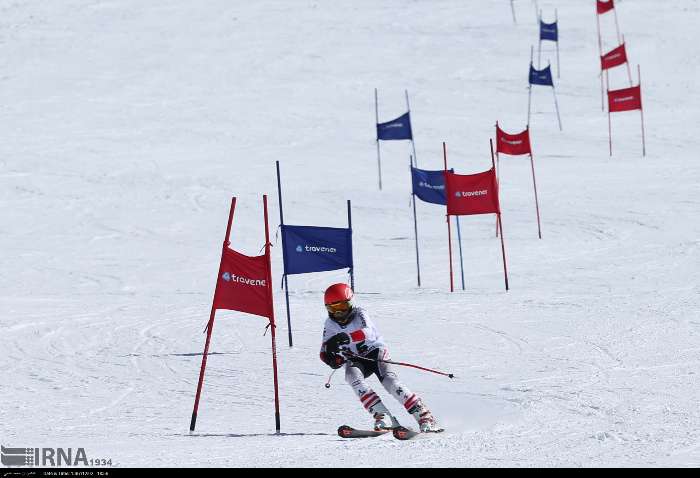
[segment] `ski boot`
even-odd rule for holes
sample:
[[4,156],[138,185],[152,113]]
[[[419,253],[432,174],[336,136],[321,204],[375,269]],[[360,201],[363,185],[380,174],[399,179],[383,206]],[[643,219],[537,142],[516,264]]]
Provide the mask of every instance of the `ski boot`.
[[422,400],[419,399],[418,401],[408,412],[414,417],[418,424],[421,432],[436,432],[441,430],[429,409],[423,404]]
[[391,430],[401,425],[385,406],[381,401],[369,408],[370,413],[372,413],[375,421],[374,426],[374,431],[387,430]]

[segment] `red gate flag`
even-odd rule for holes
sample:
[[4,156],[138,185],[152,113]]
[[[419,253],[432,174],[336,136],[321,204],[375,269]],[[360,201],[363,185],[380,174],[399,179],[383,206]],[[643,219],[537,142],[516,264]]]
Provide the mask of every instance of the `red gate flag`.
[[448,171],[444,171],[446,188],[447,210],[447,215],[470,215],[494,213],[500,214],[500,207],[498,197],[498,186],[495,171],[495,167],[485,172],[469,175],[460,175]]
[[624,64],[628,62],[625,45],[624,43],[602,56],[601,57],[601,70],[605,70],[619,66]]
[[641,77],[640,68],[638,64],[638,70],[639,82],[637,86],[612,91],[608,91],[608,117],[610,156],[612,156],[612,136],[611,113],[638,110],[640,111],[642,135],[642,145],[643,157],[646,153],[645,142],[644,119],[641,95]]
[[272,299],[270,295],[271,288],[267,278],[267,268],[268,256],[262,255],[253,257],[247,256],[229,248],[225,248],[222,255],[221,272],[218,278],[214,298],[214,308],[238,311],[270,318]]
[[228,309],[262,316],[268,318],[271,335],[276,430],[279,435],[280,428],[280,415],[277,367],[276,336],[271,279],[270,243],[269,238],[267,196],[263,194],[263,205],[265,238],[264,255],[251,257],[230,249],[230,236],[236,201],[236,197],[232,198],[225,238],[222,247],[222,253],[214,296],[209,320],[205,329],[207,333],[190,425],[190,432],[195,431],[199,403],[203,386],[209,348],[217,309]]
[[446,145],[443,141],[444,174],[445,178],[445,190],[447,213],[449,262],[450,280],[450,290],[454,293],[454,287],[452,263],[452,242],[449,216],[485,214],[493,213],[497,214],[497,225],[500,231],[504,270],[505,288],[509,289],[508,283],[504,241],[501,220],[501,214],[498,196],[498,184],[495,166],[493,140],[489,139],[493,167],[489,170],[481,173],[466,175],[461,175],[448,171]]
[[609,112],[619,112],[635,110],[642,110],[641,89],[639,85],[637,86],[618,90],[608,91]]
[[531,148],[529,136],[529,130],[527,129],[520,133],[516,134],[509,134],[500,129],[497,122],[496,126],[497,146],[497,153],[501,153],[511,155],[518,155],[531,154]]
[[614,4],[613,0],[604,1],[598,0],[597,1],[597,11],[598,15],[606,13],[614,8]]

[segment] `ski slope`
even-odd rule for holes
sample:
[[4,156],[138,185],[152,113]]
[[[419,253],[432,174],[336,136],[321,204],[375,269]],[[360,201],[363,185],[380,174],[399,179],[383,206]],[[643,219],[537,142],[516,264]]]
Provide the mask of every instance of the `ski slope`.
[[[418,166],[429,170],[442,168],[442,142],[446,141],[450,166],[463,174],[488,170],[495,121],[510,133],[524,129],[527,117],[527,67],[537,31],[533,1],[516,0],[516,25],[507,0],[282,1],[88,0],[38,1],[0,0],[0,370],[0,439],[5,447],[84,447],[89,458],[111,458],[115,466],[176,467],[580,467],[700,467],[700,219],[699,115],[697,32],[700,8],[696,1],[617,0],[618,17],[633,68],[641,66],[647,156],[642,158],[639,111],[613,115],[613,158],[608,154],[607,115],[602,111],[594,0],[538,1],[547,22],[559,11],[561,78],[554,78],[564,131],[559,132],[550,89],[533,88],[531,130],[544,239],[538,240],[529,161],[501,157],[500,180],[503,223],[511,291],[504,291],[500,245],[492,215],[462,218],[466,291],[462,289],[456,260],[456,293],[449,293],[445,210],[432,204],[417,204],[423,287],[417,288],[407,142],[382,143],[383,191],[378,191],[374,119],[374,88],[378,88],[380,122],[405,113],[404,88],[409,92]],[[455,373],[455,381],[407,368],[398,369],[401,379],[424,398],[447,432],[402,443],[389,436],[345,442],[334,433],[340,424],[367,427],[371,420],[338,373],[324,389],[330,370],[318,360],[325,286],[348,278],[343,271],[289,277],[294,348],[287,346],[280,242],[272,249],[283,434],[275,436],[270,344],[263,318],[224,311],[218,313],[195,435],[187,433],[230,198],[238,198],[231,239],[233,248],[255,256],[263,245],[262,194],[269,194],[272,234],[278,224],[275,160],[281,161],[286,223],[344,227],[346,199],[352,200],[357,303],[370,312],[396,359]],[[372,377],[371,383],[403,423],[414,424]],[[614,20],[601,18],[607,49],[614,47]],[[628,87],[625,69],[610,74],[613,87]],[[544,43],[543,59],[555,59],[554,45]]]

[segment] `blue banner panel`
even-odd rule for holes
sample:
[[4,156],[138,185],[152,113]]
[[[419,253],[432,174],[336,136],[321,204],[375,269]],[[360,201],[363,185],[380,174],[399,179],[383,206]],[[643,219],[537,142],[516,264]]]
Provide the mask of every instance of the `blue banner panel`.
[[353,267],[352,252],[352,229],[324,227],[281,225],[285,274],[296,274],[334,270]]
[[411,167],[412,174],[413,192],[418,198],[425,202],[442,205],[446,205],[444,170],[433,171],[423,170]]
[[536,70],[531,63],[530,65],[529,80],[529,84],[549,86],[554,86],[553,83],[551,71],[551,67],[548,66],[542,70]]
[[377,136],[378,140],[412,140],[412,133],[410,119],[410,113],[408,112],[403,115],[395,119],[388,122],[377,124]]
[[547,40],[557,42],[558,40],[558,30],[557,21],[551,24],[547,24],[541,21],[540,22],[540,40]]

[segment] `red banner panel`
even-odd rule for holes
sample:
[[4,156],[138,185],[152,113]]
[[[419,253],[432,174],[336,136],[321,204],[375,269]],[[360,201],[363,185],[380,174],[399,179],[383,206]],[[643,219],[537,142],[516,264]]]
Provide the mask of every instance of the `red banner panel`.
[[498,197],[498,188],[495,171],[493,168],[485,172],[469,175],[461,175],[450,172],[445,172],[445,177],[447,208],[448,215],[470,215],[494,213],[500,213],[500,207]]
[[218,277],[214,299],[214,308],[232,310],[268,317],[272,316],[271,303],[272,305],[271,286],[267,279],[267,264],[268,258],[264,255],[252,257],[241,254],[229,248],[225,248],[222,256],[221,273]]
[[625,64],[629,60],[627,60],[625,44],[619,46],[607,53],[601,57],[601,70],[605,70],[619,66]]
[[599,14],[603,14],[613,9],[614,8],[614,4],[613,0],[604,1],[598,0],[597,1],[597,13]]
[[496,133],[497,139],[497,152],[510,155],[518,155],[531,154],[531,149],[529,135],[529,131],[527,129],[520,133],[515,135],[506,133],[497,125],[497,129]]
[[635,110],[642,110],[641,91],[640,86],[633,87],[612,91],[608,91],[609,112],[619,112]]

